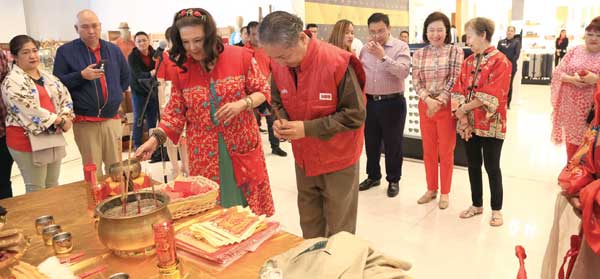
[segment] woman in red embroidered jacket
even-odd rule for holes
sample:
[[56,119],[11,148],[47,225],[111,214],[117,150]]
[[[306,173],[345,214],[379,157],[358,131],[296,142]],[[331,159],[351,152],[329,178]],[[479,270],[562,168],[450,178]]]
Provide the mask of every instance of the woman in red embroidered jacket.
[[230,46],[224,46],[217,34],[216,25],[211,15],[204,8],[183,9],[175,15],[171,40],[173,44],[170,54],[179,68],[177,75],[172,79],[173,85],[171,98],[162,116],[159,126],[148,141],[136,151],[136,156],[148,158],[160,142],[164,142],[167,136],[176,144],[186,124],[190,175],[202,175],[220,184],[220,202],[223,207],[239,205],[249,205],[253,212],[270,216],[274,213],[274,209],[260,137],[252,109],[270,98],[270,88],[266,79],[261,73],[249,50]]
[[461,68],[461,73],[454,86],[452,95],[456,117],[458,121],[457,128],[463,139],[467,141],[465,145],[472,196],[472,205],[460,214],[460,218],[470,218],[483,212],[482,193],[482,172],[481,167],[483,163],[489,178],[491,197],[492,217],[489,225],[498,226],[504,224],[501,212],[503,195],[500,161],[501,150],[506,131],[506,123],[507,99],[512,67],[510,61],[490,43],[494,30],[494,22],[485,18],[474,18],[466,23],[465,28],[467,36],[467,43],[475,53],[465,59]]

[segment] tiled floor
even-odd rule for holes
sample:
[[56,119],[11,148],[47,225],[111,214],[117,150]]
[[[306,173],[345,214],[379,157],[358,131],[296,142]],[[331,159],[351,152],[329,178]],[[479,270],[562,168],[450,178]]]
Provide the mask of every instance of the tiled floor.
[[[566,159],[565,150],[550,143],[550,103],[549,86],[525,85],[519,86],[516,79],[515,99],[509,113],[508,136],[504,144],[501,163],[504,181],[504,209],[505,225],[499,228],[490,228],[489,190],[485,188],[484,197],[486,207],[483,215],[467,220],[458,219],[458,213],[470,205],[470,193],[467,172],[462,168],[455,168],[450,204],[447,210],[439,210],[435,203],[417,205],[416,201],[426,188],[424,170],[422,162],[405,160],[400,193],[396,198],[390,199],[385,195],[386,185],[360,193],[358,223],[358,235],[372,242],[374,246],[388,254],[413,263],[410,273],[416,278],[491,278],[498,279],[515,278],[518,264],[514,251],[514,245],[524,245],[528,255],[526,263],[530,278],[539,278],[541,263],[552,221],[553,205],[557,191],[556,178]],[[281,158],[267,153],[267,162],[276,209],[275,219],[281,222],[287,231],[301,235],[296,200],[297,191],[294,178],[293,157]],[[65,183],[82,179],[82,168],[77,149],[70,136],[69,157],[64,161],[60,182]],[[155,179],[161,179],[161,164],[153,164],[145,167],[152,172]],[[13,179],[16,194],[22,194],[24,189],[21,177],[17,175]],[[364,155],[361,159],[361,180],[367,176],[364,172],[365,160]],[[270,150],[266,136],[263,134],[265,150]],[[281,147],[291,153],[291,146],[286,143]]]

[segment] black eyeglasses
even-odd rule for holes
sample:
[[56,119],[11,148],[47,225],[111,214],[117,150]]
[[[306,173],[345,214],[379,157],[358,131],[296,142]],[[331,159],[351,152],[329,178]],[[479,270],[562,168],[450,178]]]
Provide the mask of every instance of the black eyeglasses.
[[409,104],[409,108],[416,108],[419,106],[416,104]]
[[419,124],[419,121],[417,120],[409,120],[409,123],[412,124]]
[[409,112],[409,116],[413,116],[418,117],[419,115],[419,113],[417,112]]
[[420,133],[420,130],[417,128],[409,128],[409,132]]
[[419,99],[419,97],[417,96],[411,96],[413,95],[409,96],[409,100],[413,100],[418,101]]

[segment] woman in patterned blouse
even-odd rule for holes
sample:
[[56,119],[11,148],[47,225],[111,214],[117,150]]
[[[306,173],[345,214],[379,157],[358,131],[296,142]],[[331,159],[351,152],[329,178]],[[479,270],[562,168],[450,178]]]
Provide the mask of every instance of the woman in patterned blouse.
[[11,40],[9,44],[11,53],[15,62],[11,70],[2,83],[2,97],[7,109],[6,126],[6,143],[11,154],[18,166],[25,183],[27,193],[58,185],[61,162],[62,156],[50,163],[38,163],[35,155],[40,153],[34,153],[29,135],[42,136],[46,134],[67,132],[72,126],[73,112],[73,106],[68,89],[55,76],[38,68],[40,64],[39,43],[27,35],[18,35]]
[[250,50],[232,46],[224,46],[217,33],[216,25],[211,15],[204,8],[183,9],[175,15],[171,37],[173,45],[170,51],[170,58],[179,67],[177,73],[172,79],[172,89],[171,98],[163,114],[158,128],[154,130],[153,136],[136,151],[136,156],[148,159],[159,143],[163,143],[167,136],[176,144],[186,124],[186,131],[190,172],[191,176],[202,175],[220,184],[220,204],[224,207],[239,205],[249,205],[254,213],[271,216],[274,212],[274,208],[258,126],[253,113],[254,108],[270,98],[270,88],[268,82],[259,69]]
[[585,44],[577,46],[569,50],[553,73],[551,88],[551,100],[553,108],[552,119],[552,141],[556,144],[566,143],[567,161],[573,156],[583,141],[583,137],[588,125],[586,119],[593,106],[593,96],[596,83],[600,74],[600,17],[596,17],[585,29]]
[[482,191],[482,172],[481,167],[483,163],[488,175],[491,193],[491,200],[492,214],[490,222],[490,226],[500,226],[504,223],[501,212],[503,197],[503,190],[500,163],[501,152],[506,130],[507,99],[512,67],[510,61],[490,43],[494,30],[494,22],[486,18],[474,18],[466,23],[465,27],[467,38],[467,43],[474,53],[463,61],[460,75],[452,91],[454,115],[458,120],[457,129],[462,138],[466,141],[465,145],[472,196],[472,205],[460,214],[460,218],[470,218],[483,212]]
[[434,12],[428,16],[424,23],[423,40],[430,44],[416,51],[413,56],[413,85],[420,99],[419,106],[420,124],[423,148],[423,155],[427,184],[427,192],[418,200],[418,204],[424,204],[436,199],[438,188],[438,156],[440,161],[441,187],[441,194],[439,204],[439,209],[446,209],[449,204],[449,194],[451,185],[454,157],[454,151],[456,140],[456,124],[451,112],[450,103],[450,92],[459,74],[461,64],[463,60],[463,52],[461,48],[451,45],[450,21],[447,16],[439,12]]

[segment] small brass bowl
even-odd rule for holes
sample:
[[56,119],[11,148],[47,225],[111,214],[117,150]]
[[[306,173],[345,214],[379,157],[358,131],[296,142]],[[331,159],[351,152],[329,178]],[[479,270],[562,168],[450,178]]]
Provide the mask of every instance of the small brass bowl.
[[109,279],[128,279],[131,277],[126,273],[124,273],[120,272],[122,273],[117,273],[112,275],[107,278]]
[[52,237],[52,242],[54,250],[56,254],[63,254],[71,252],[73,248],[72,237],[71,233],[69,232],[62,232],[57,234]]
[[113,182],[119,182],[122,180],[124,173],[130,173],[132,179],[138,178],[141,173],[141,166],[140,162],[135,159],[129,160],[131,161],[125,160],[121,163],[115,163],[110,165],[109,170],[109,174]]
[[38,234],[42,234],[42,230],[46,227],[50,225],[55,224],[55,222],[52,215],[46,215],[45,216],[41,216],[39,217],[35,220],[35,224],[36,230]]
[[42,230],[42,236],[45,244],[49,246],[52,246],[53,238],[58,233],[62,232],[61,226],[56,224],[53,224],[46,227]]

